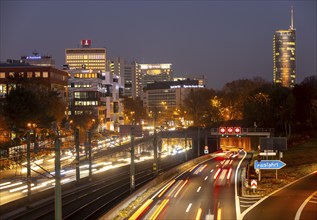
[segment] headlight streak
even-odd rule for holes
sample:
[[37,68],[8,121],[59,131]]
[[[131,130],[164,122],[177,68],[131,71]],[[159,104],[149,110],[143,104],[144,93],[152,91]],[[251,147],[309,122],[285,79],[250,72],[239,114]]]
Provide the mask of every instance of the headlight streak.
[[184,181],[182,180],[178,181],[178,183],[176,185],[171,191],[168,195],[168,197],[170,197],[181,183]]
[[10,182],[3,182],[5,183],[1,183],[0,186],[0,187],[3,186],[10,184],[12,183]]
[[152,199],[148,199],[133,215],[128,219],[131,220],[135,220],[139,219],[139,218],[145,211],[153,201]]
[[[14,192],[22,190],[28,187],[28,185],[25,185],[23,186],[9,190],[9,192]],[[33,184],[31,184],[31,187],[35,185]]]
[[193,168],[188,171],[191,172],[195,169],[195,168],[199,166],[199,164],[193,167]]
[[175,179],[169,183],[164,187],[160,190],[162,190],[162,192],[160,191],[157,193],[161,193],[158,195],[158,198],[162,196],[167,190],[175,181]]
[[197,212],[195,220],[200,220],[201,218],[202,210],[200,207]]
[[187,184],[188,180],[186,180],[176,193],[174,196],[175,197],[177,197],[178,194],[186,184]]
[[169,201],[169,199],[164,199],[163,201],[153,214],[150,218],[150,220],[155,220],[158,216]]
[[205,167],[206,169],[207,164],[206,164],[198,171],[201,172],[202,172]]
[[218,208],[217,213],[217,220],[221,220],[221,212],[222,214],[221,208]]
[[19,182],[15,183],[12,184],[8,185],[7,185],[0,187],[0,190],[8,188],[19,185],[23,184],[23,182]]

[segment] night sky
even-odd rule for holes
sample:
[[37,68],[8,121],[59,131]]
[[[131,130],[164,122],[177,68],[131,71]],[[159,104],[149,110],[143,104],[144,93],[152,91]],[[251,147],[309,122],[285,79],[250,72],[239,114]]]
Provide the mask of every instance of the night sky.
[[91,39],[94,47],[106,47],[108,51],[108,57],[122,56],[129,61],[135,60],[141,63],[172,63],[175,76],[181,76],[185,74],[204,74],[208,81],[208,88],[221,89],[225,83],[238,79],[259,76],[271,81],[273,76],[272,41],[274,31],[280,29],[288,29],[290,25],[290,7],[294,4],[294,23],[297,33],[297,83],[301,82],[305,77],[316,74],[316,0],[308,1],[177,1],[53,1],[6,1],[0,0],[0,46],[1,50],[0,60],[17,59],[24,55],[30,55],[35,49],[41,54],[51,55],[56,61],[57,67],[61,67],[65,61],[65,48],[73,48],[78,46],[81,39]]

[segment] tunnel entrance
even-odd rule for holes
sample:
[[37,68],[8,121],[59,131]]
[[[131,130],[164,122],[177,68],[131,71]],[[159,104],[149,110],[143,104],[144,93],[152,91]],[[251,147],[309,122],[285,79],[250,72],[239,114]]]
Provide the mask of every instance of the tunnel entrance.
[[251,149],[251,141],[250,137],[221,137],[220,140],[220,148],[224,149],[222,150],[227,150],[236,151],[240,148],[242,148],[246,151],[250,151]]

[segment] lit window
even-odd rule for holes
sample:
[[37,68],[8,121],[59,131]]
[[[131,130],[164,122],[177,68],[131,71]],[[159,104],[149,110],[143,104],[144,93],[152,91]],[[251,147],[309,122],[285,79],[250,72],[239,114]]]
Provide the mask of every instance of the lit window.
[[48,72],[43,72],[43,78],[48,78]]
[[33,73],[31,72],[27,72],[27,78],[32,78]]
[[7,90],[7,85],[5,84],[0,84],[0,94],[6,94]]
[[0,78],[5,78],[5,72],[0,72]]

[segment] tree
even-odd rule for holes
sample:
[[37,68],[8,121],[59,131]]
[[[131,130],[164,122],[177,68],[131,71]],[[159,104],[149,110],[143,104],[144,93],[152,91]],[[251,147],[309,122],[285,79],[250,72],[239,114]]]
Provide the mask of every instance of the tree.
[[299,131],[302,130],[306,131],[307,130],[317,129],[316,120],[317,122],[317,77],[315,76],[309,76],[311,77],[306,77],[302,82],[301,84],[295,86],[293,90],[294,100],[295,98],[294,111],[295,111],[294,116],[295,125],[296,125]]
[[249,95],[251,94],[257,89],[268,83],[265,80],[259,77],[256,77],[252,79],[241,79],[235,80],[226,84],[225,85],[220,92],[219,96],[222,98],[223,102],[223,108],[227,110],[226,116],[225,120],[242,120],[243,118],[243,107],[244,103]]
[[184,100],[184,105],[182,106],[183,110],[181,111],[186,112],[188,118],[194,121],[194,125],[210,125],[211,123],[211,116],[210,101],[215,94],[215,90],[202,89],[198,89],[196,90],[192,89]]
[[23,133],[26,128],[28,123],[32,123],[36,124],[38,128],[44,128],[49,129],[53,121],[60,121],[65,110],[64,103],[57,92],[47,90],[43,88],[37,87],[32,88],[26,87],[21,87],[19,86],[14,89],[6,96],[2,109],[3,115],[10,130],[15,132],[19,134]]
[[140,123],[141,121],[141,119],[143,119],[147,118],[147,116],[145,108],[143,107],[143,103],[141,99],[139,97],[135,99],[129,98],[130,97],[125,97],[123,101],[124,111],[123,110],[124,115],[128,118],[130,122],[134,121],[136,123]]

